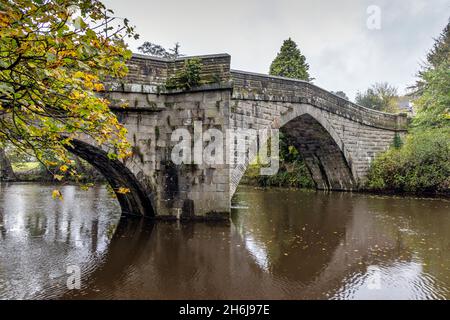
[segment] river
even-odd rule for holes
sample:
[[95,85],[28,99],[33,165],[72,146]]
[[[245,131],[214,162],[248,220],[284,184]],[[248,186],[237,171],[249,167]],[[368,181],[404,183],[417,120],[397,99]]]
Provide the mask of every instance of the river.
[[[71,185],[62,187],[63,201],[51,199],[51,185],[16,183],[0,185],[0,299],[110,299],[115,298],[132,299],[450,299],[450,200],[384,196],[350,193],[330,193],[281,189],[259,190],[241,186],[233,200],[232,220],[228,223],[206,223],[152,222],[146,219],[120,219],[120,207],[104,186],[96,186],[86,191]],[[80,289],[68,290],[67,283],[73,266],[81,268]]]

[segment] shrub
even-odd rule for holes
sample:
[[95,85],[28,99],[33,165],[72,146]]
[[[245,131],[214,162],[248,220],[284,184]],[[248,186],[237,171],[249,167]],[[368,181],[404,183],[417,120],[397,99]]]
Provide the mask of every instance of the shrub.
[[181,70],[177,71],[175,75],[167,79],[165,86],[168,90],[176,89],[187,90],[192,88],[201,84],[200,74],[202,67],[201,60],[198,58],[193,58],[185,61],[183,68]]
[[414,132],[407,137],[403,146],[399,148],[392,147],[386,152],[377,157],[372,164],[368,176],[367,188],[373,190],[386,190],[400,192],[450,192],[450,128],[437,128],[419,132]]

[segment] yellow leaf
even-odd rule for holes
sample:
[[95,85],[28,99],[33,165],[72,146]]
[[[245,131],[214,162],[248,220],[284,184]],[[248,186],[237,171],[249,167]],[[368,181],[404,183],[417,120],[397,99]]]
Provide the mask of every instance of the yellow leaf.
[[104,88],[103,84],[99,83],[95,83],[94,86],[94,90],[97,91],[103,91],[104,89]]
[[59,200],[63,200],[63,197],[60,191],[56,189],[52,191],[52,198],[56,199],[57,197]]
[[130,192],[130,189],[128,188],[121,187],[117,189],[117,193],[124,194],[126,194]]

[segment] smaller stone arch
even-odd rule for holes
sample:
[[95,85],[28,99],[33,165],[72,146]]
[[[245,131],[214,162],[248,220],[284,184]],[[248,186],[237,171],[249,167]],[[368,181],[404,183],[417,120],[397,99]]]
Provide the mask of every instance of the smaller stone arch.
[[[99,148],[85,142],[78,140],[72,140],[72,147],[67,147],[68,150],[75,155],[85,160],[96,168],[105,178],[115,191],[124,216],[140,216],[155,217],[155,213],[152,196],[152,193],[137,180],[135,176],[123,163],[118,160],[112,160],[108,157],[107,153]],[[122,187],[129,189],[129,193],[118,193],[117,190]]]

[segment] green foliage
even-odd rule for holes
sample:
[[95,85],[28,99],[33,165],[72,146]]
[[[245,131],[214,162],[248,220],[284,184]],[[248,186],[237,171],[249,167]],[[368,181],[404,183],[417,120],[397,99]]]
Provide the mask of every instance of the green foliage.
[[415,106],[418,110],[417,116],[413,120],[413,127],[404,144],[400,144],[397,137],[392,148],[375,159],[369,172],[367,185],[369,189],[378,190],[388,190],[400,192],[441,192],[450,193],[450,78],[449,74],[450,66],[449,42],[450,36],[450,28],[448,24],[444,31],[438,39],[427,57],[427,66],[419,74],[419,80],[415,87]]
[[375,159],[371,167],[368,177],[367,188],[374,190],[387,190],[399,192],[450,192],[450,128],[437,128],[425,131],[417,132],[408,136],[404,144],[401,148],[392,148]]
[[422,73],[422,77],[423,83],[420,97],[415,100],[415,105],[418,111],[417,115],[413,122],[413,126],[420,130],[421,130],[431,127],[450,127],[450,57],[448,60],[443,62],[439,65]]
[[309,171],[298,150],[292,145],[292,141],[285,135],[280,132],[279,158],[280,160],[279,169],[278,173],[272,176],[260,176],[260,170],[261,166],[257,164],[250,165],[246,172],[242,182],[244,184],[256,185],[262,187],[276,186],[279,187],[306,188],[308,189],[316,187],[312,179]]
[[256,165],[250,165],[242,181],[243,184],[254,185],[261,187],[268,187],[273,186],[280,187],[303,188],[310,189],[316,187],[305,164],[303,161],[296,161],[289,163],[281,161],[279,170],[277,174],[272,176],[260,176],[260,166]]
[[201,59],[197,58],[186,59],[183,68],[177,71],[174,76],[168,78],[165,85],[166,89],[172,90],[175,89],[187,90],[199,85],[202,84],[200,75],[202,67]]
[[414,90],[413,95],[418,96],[422,95],[425,86],[428,82],[429,74],[427,73],[431,70],[438,68],[441,64],[446,63],[448,65],[450,57],[450,19],[440,36],[436,39],[433,47],[427,55],[427,59],[425,64],[422,68],[418,73],[418,80],[412,88]]
[[298,48],[295,42],[290,38],[284,41],[279,53],[273,61],[270,67],[270,75],[279,76],[302,80],[309,81],[314,80],[310,76],[308,71],[310,66],[306,63],[306,59],[305,57]]
[[[137,35],[126,19],[119,24],[112,24],[112,11],[106,9],[100,1],[74,0],[44,1],[28,0],[0,1],[0,143],[7,142],[22,152],[33,156],[48,168],[56,168],[52,173],[58,178],[72,162],[67,150],[74,138],[89,137],[96,145],[109,149],[119,158],[126,158],[129,154],[129,145],[126,139],[127,132],[109,107],[109,102],[98,94],[104,90],[103,84],[106,78],[124,77],[127,73],[126,60],[132,56],[123,39]],[[46,159],[49,153],[54,154],[55,163]],[[76,171],[70,171],[74,176]]]
[[[284,187],[307,188],[314,188],[315,184],[311,177],[308,169],[300,154],[288,137],[280,132],[280,165],[278,173],[272,176],[259,176],[260,169],[260,165],[253,165],[249,167],[243,180],[243,183],[252,184],[264,187],[273,186]],[[308,72],[309,66],[306,62],[306,57],[302,55],[295,42],[290,39],[284,41],[279,53],[270,66],[270,75],[280,76],[308,81],[312,80]]]
[[450,55],[450,19],[443,31],[438,38],[437,38],[433,47],[427,56],[427,60],[431,67],[435,67],[439,66],[442,62],[448,62]]
[[395,134],[393,141],[393,147],[396,149],[398,149],[402,147],[403,143],[402,139],[401,138],[400,134],[396,133]]
[[396,88],[385,82],[383,83],[377,83],[373,85],[364,92],[357,92],[355,102],[360,105],[368,108],[380,111],[393,113],[397,112],[396,104],[396,100],[398,96]]
[[39,169],[41,165],[39,162],[15,162],[17,163],[13,163],[12,166],[15,172],[23,172]]

